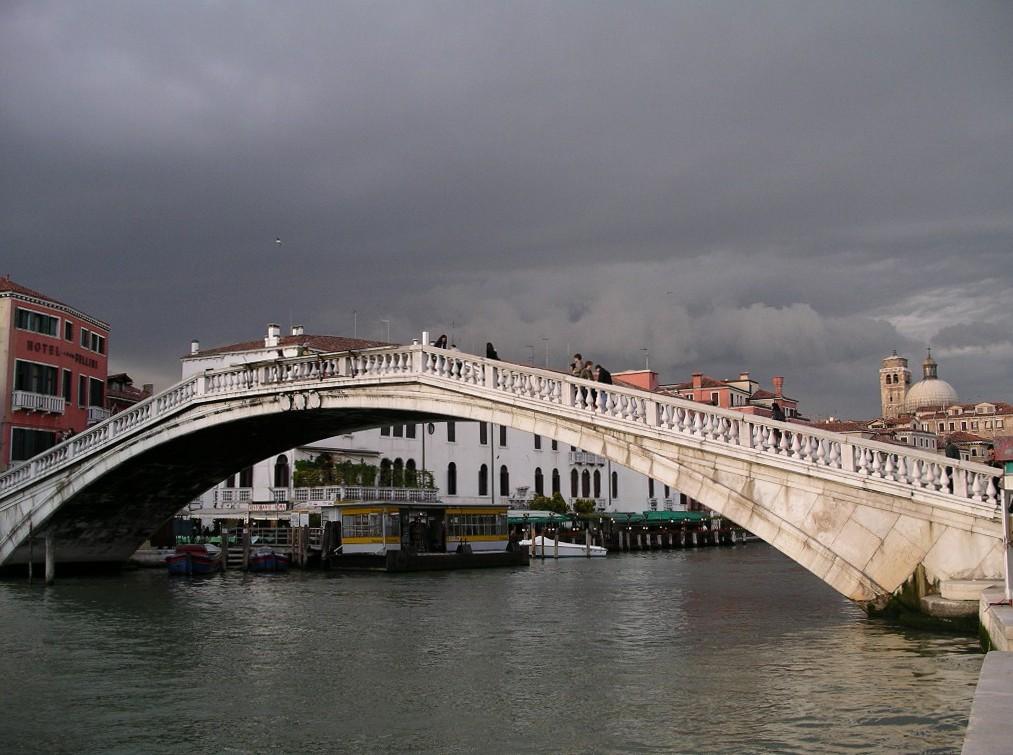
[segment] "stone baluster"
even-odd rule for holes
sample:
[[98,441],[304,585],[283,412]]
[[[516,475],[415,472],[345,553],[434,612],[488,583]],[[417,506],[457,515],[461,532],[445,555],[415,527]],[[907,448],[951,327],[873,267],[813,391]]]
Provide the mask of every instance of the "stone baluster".
[[877,451],[870,451],[871,461],[869,468],[869,472],[871,476],[882,478],[881,453]]
[[950,492],[952,480],[947,471],[947,467],[944,465],[936,465],[936,478],[937,490],[944,492]]
[[891,453],[887,453],[883,470],[883,476],[888,479],[892,480],[896,480],[896,468],[894,463],[895,455]]
[[974,500],[982,500],[983,489],[982,482],[982,476],[977,473],[969,473],[973,475],[973,480],[971,488],[971,498]]
[[985,502],[989,504],[997,505],[999,500],[999,490],[996,484],[997,479],[989,474],[985,494]]

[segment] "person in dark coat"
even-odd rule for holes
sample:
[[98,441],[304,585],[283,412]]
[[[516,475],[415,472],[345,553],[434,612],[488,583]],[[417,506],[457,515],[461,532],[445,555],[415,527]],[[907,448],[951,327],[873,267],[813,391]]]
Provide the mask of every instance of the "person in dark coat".
[[446,349],[448,346],[448,338],[446,334],[443,334],[432,344],[436,347]]
[[599,364],[595,366],[594,373],[594,377],[597,382],[608,384],[613,384],[611,373],[605,368]]
[[498,354],[496,350],[491,342],[487,342],[486,351],[486,358],[490,359],[499,360]]
[[785,421],[786,419],[784,412],[777,402],[773,402],[771,406],[771,415],[772,419],[779,421]]

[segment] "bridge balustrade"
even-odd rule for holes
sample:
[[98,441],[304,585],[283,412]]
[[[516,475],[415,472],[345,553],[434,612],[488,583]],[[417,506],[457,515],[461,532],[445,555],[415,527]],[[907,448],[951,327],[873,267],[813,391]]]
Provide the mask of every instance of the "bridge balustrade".
[[[662,434],[680,437],[697,447],[724,446],[757,455],[903,486],[909,490],[933,493],[951,505],[981,511],[999,505],[1000,471],[922,451],[858,439],[800,425],[698,404],[689,400],[617,385],[605,385],[564,374],[426,346],[415,345],[322,355],[311,355],[246,364],[191,377],[0,475],[0,494],[6,497],[40,478],[117,442],[121,436],[150,428],[168,416],[205,401],[237,395],[277,392],[279,386],[326,389],[329,385],[368,382],[378,378],[401,377],[433,380],[447,387],[462,386],[463,392],[498,397],[508,394],[510,403],[548,404],[594,421],[647,427]],[[13,504],[9,499],[0,509]]]

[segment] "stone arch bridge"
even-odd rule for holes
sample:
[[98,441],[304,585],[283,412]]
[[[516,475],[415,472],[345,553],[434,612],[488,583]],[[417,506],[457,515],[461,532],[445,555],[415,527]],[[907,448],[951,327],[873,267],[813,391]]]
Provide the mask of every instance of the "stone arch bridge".
[[680,490],[761,537],[851,599],[867,605],[881,605],[921,567],[928,580],[1001,578],[1000,472],[986,466],[731,411],[618,385],[608,388],[564,374],[418,345],[258,362],[193,376],[0,475],[0,566],[27,562],[29,535],[50,537],[58,562],[122,562],[170,515],[235,470],[299,444],[342,433],[398,422],[453,418],[490,422],[537,434],[599,454]]

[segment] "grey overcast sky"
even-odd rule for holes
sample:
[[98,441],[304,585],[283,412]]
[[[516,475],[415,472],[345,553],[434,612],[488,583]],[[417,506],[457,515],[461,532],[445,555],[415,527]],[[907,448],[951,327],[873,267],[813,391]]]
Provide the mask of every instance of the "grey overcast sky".
[[910,358],[917,377],[927,344],[963,400],[1013,398],[1013,2],[994,2],[587,2],[185,2],[6,0],[0,11],[0,272],[112,323],[111,367],[163,387],[179,378],[179,359],[193,337],[208,347],[262,336],[269,321],[305,324],[307,332],[351,335],[356,310],[359,337],[386,337],[405,342],[426,327],[471,351],[493,340],[504,359],[544,361],[546,342],[555,367],[576,349],[616,371],[643,366],[645,348],[663,381],[684,380],[697,369],[720,379],[747,369],[766,386],[777,373],[810,415],[873,416],[878,413],[878,361],[894,348]]

